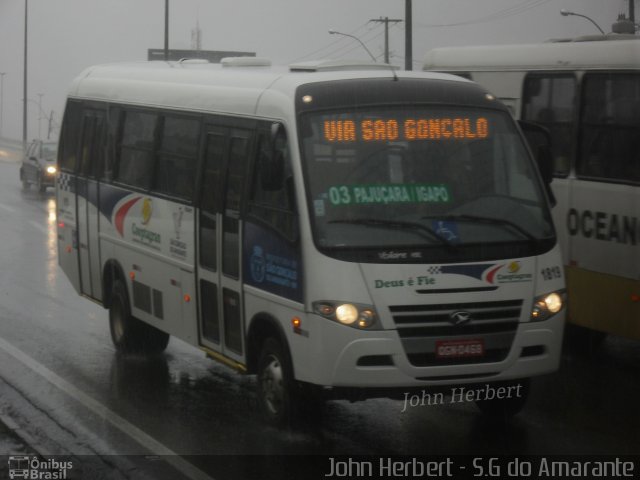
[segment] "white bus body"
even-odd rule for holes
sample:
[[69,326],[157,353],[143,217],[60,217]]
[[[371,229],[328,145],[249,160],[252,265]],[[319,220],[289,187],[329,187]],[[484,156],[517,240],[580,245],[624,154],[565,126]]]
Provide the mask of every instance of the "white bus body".
[[552,186],[558,203],[553,212],[566,265],[569,304],[568,317],[570,322],[596,331],[640,339],[640,37],[624,35],[606,35],[573,41],[530,45],[477,46],[434,49],[425,55],[424,70],[456,73],[468,77],[484,86],[510,107],[516,118],[546,126],[551,131],[555,171]]
[[218,65],[158,62],[92,67],[79,76],[70,90],[61,137],[57,189],[59,263],[78,292],[109,308],[112,337],[119,350],[163,351],[170,334],[204,350],[211,356],[239,370],[257,374],[260,403],[269,420],[278,424],[291,417],[304,399],[331,397],[365,398],[376,394],[452,385],[512,382],[555,371],[559,363],[564,321],[562,264],[543,183],[520,131],[504,106],[476,84],[448,75],[396,71],[372,66],[347,67],[332,63],[275,68],[245,60]]

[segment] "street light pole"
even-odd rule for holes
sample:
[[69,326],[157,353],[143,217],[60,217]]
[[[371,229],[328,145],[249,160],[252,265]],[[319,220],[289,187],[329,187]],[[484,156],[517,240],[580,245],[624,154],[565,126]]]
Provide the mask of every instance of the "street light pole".
[[44,94],[40,93],[38,93],[38,122],[38,139],[41,140],[41,130],[42,110],[42,98]]
[[410,71],[413,69],[412,48],[412,0],[405,0],[405,70]]
[[334,34],[346,36],[354,39],[358,41],[367,52],[370,56],[374,62],[376,62],[376,58],[375,57],[362,41],[357,37],[353,35],[344,33],[334,30],[329,30],[328,33],[330,34]]
[[600,31],[602,35],[605,35],[605,33],[602,29],[594,20],[589,17],[585,15],[576,13],[562,8],[560,12],[562,16],[576,16],[584,18],[588,20]]
[[3,115],[3,91],[4,77],[6,74],[6,72],[0,72],[0,138],[2,138]]
[[165,0],[165,14],[164,37],[164,60],[167,61],[169,60],[169,0]]
[[22,137],[24,150],[26,151],[27,141],[27,97],[28,99],[27,90],[27,56],[28,48],[27,46],[28,32],[27,28],[28,24],[28,0],[25,0],[24,28],[24,54],[23,87],[23,133]]

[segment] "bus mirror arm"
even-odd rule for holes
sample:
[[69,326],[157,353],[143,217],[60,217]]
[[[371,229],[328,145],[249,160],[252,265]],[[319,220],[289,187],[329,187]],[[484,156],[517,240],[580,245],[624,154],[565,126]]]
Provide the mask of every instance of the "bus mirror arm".
[[552,189],[550,188],[550,184],[546,184],[546,189],[549,197],[549,201],[552,208],[557,204],[557,201]]
[[541,173],[543,179],[546,184],[550,184],[553,179],[553,160],[550,149],[546,146],[538,146],[536,154],[536,160]]
[[553,179],[553,162],[550,150],[547,148],[539,147],[537,156],[540,172],[547,192],[551,207],[555,206],[557,202],[555,196],[551,187],[551,183]]
[[270,131],[272,144],[275,144],[276,141],[279,136],[284,134],[284,128],[282,124],[280,123],[273,123],[272,122]]
[[284,183],[285,157],[282,148],[282,143],[286,138],[286,134],[282,123],[273,123],[271,127],[270,137],[271,151],[262,159],[263,167],[261,170],[260,179],[262,189],[266,191],[277,191],[283,189]]
[[553,158],[548,144],[544,145],[538,145],[535,151],[535,158],[550,201],[552,208],[557,204],[556,199],[551,187],[551,183],[553,179]]
[[284,179],[284,154],[280,151],[273,151],[269,157],[263,160],[263,168],[261,169],[260,176],[261,186],[264,191],[277,191],[283,189]]
[[553,157],[551,149],[551,136],[548,129],[538,124],[520,120],[518,122],[533,153],[552,206],[555,206],[556,200],[550,185],[553,179],[553,172],[554,168],[553,161]]

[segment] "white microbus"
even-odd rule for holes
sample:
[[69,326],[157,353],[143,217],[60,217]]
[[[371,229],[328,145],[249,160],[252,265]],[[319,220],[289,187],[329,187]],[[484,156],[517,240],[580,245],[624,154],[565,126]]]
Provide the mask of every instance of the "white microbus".
[[545,44],[446,48],[432,50],[425,56],[424,69],[450,72],[466,76],[483,85],[511,107],[516,118],[538,123],[548,128],[551,134],[555,178],[552,185],[558,204],[554,214],[565,261],[569,299],[569,319],[572,323],[598,331],[640,339],[640,37],[631,35],[607,35]]
[[345,65],[329,61],[274,68],[261,59],[226,59],[221,66],[192,61],[90,67],[75,80],[69,93],[61,136],[57,190],[59,263],[79,293],[108,307],[112,338],[119,352],[162,352],[172,334],[237,370],[257,374],[259,403],[268,421],[281,425],[321,398],[355,399],[456,385],[483,387],[520,384],[519,397],[477,403],[482,410],[515,412],[525,401],[527,378],[555,371],[559,364],[564,322],[564,277],[545,184],[519,127],[505,107],[477,84],[449,75],[415,72],[397,72],[385,65]]

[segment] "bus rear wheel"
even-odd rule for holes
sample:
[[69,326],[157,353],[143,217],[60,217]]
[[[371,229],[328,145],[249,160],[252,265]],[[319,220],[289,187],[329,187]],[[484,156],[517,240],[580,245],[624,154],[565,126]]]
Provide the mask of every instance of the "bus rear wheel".
[[113,343],[119,352],[124,353],[158,354],[165,350],[169,341],[169,334],[161,331],[156,328],[141,321],[132,316],[126,287],[122,281],[118,280],[114,283],[109,313],[110,331]]

